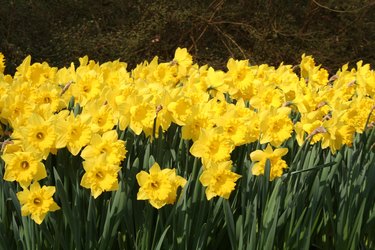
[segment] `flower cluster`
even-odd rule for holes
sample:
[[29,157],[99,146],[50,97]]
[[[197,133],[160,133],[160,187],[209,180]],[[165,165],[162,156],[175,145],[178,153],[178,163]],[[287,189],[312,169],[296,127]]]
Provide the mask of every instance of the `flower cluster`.
[[96,198],[104,191],[112,191],[118,189],[118,173],[121,169],[120,164],[125,157],[126,151],[125,146],[125,142],[121,140],[118,140],[118,136],[115,130],[106,131],[103,135],[95,134],[93,135],[89,144],[85,147],[81,153],[81,156],[84,160],[83,165],[85,172],[81,181],[81,186],[91,189],[93,197]]
[[[194,64],[191,56],[186,49],[178,48],[171,62],[160,62],[156,56],[151,62],[144,61],[128,72],[126,63],[117,60],[100,64],[85,57],[80,58],[78,67],[72,63],[69,67],[59,68],[51,67],[46,63],[31,63],[31,56],[26,57],[13,76],[4,74],[4,58],[0,53],[0,131],[5,167],[4,180],[17,181],[25,191],[48,176],[43,162],[50,156],[65,148],[74,156],[80,155],[83,159],[84,174],[80,185],[89,189],[96,199],[102,192],[116,190],[118,186],[118,174],[126,154],[125,142],[118,139],[117,131],[129,130],[136,135],[143,133],[149,137],[159,137],[159,131],[165,132],[173,123],[181,127],[181,139],[192,140],[191,154],[202,160],[203,170],[200,181],[206,188],[207,199],[217,196],[228,198],[240,176],[232,171],[231,154],[236,147],[255,142],[267,145],[265,151],[255,151],[250,154],[251,160],[258,163],[253,164],[252,171],[254,175],[264,174],[266,158],[271,162],[271,179],[279,177],[288,166],[281,158],[288,150],[281,147],[294,135],[299,145],[319,142],[322,148],[329,148],[333,154],[344,145],[351,146],[356,133],[362,133],[375,121],[375,117],[370,115],[374,108],[375,74],[368,64],[361,61],[351,70],[346,64],[331,78],[325,69],[316,65],[312,57],[304,55],[298,68],[282,64],[277,67],[266,65],[251,65],[248,60],[227,60],[227,71],[216,70],[206,65]],[[173,170],[162,169],[153,165],[150,175],[142,171],[137,178],[140,185],[139,199],[149,199],[152,205],[159,208],[175,201],[177,188],[186,184],[182,179],[172,174]]]

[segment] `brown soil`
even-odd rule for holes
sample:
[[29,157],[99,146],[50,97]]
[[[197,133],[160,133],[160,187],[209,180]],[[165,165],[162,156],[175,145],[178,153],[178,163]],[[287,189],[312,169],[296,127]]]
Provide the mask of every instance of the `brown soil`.
[[187,47],[199,64],[209,64],[216,68],[225,68],[228,58],[249,59],[251,64],[267,63],[273,65],[277,65],[282,62],[289,64],[298,64],[302,53],[313,55],[317,63],[322,65],[333,74],[343,64],[350,63],[353,67],[358,60],[362,60],[366,63],[375,64],[375,1],[371,0],[326,1],[316,0],[293,1],[255,0],[243,1],[226,0],[200,1],[196,0],[186,1],[147,0],[128,1],[122,0],[78,1],[74,0],[58,1],[10,1],[0,0],[0,51],[5,55],[7,62],[6,72],[12,74],[25,57],[30,54],[35,62],[47,61],[50,65],[61,67],[77,61],[78,57],[88,54],[91,59],[101,62],[119,59],[129,63],[129,69],[144,60],[149,60],[157,54],[161,61],[170,60],[176,47]]

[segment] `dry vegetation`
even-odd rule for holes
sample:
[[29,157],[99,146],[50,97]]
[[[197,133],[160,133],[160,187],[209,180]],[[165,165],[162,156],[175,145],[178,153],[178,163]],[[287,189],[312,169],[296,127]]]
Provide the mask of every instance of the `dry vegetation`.
[[34,61],[46,61],[55,66],[64,66],[84,55],[101,62],[118,59],[128,62],[131,67],[144,60],[149,60],[156,54],[163,60],[170,60],[176,47],[187,47],[200,64],[208,63],[217,68],[223,68],[229,56],[239,59],[249,58],[252,64],[266,63],[276,65],[280,63],[297,64],[302,53],[312,54],[318,63],[323,65],[333,74],[341,64],[354,63],[361,59],[370,64],[375,65],[375,0],[326,1],[316,0],[293,1],[255,0],[247,1],[221,0],[199,1],[195,0],[187,1],[146,0],[128,1],[122,0],[78,1],[74,0],[60,1],[13,1],[0,0],[0,51],[4,53],[7,59],[7,73],[13,73],[16,67],[28,54],[32,55]]

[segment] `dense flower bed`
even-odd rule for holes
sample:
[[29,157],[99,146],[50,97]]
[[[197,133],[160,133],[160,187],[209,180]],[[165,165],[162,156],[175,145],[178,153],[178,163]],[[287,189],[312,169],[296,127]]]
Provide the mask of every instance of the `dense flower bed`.
[[[266,175],[271,181],[291,173],[287,166],[292,162],[285,159],[291,149],[288,141],[295,141],[301,149],[306,144],[318,144],[321,149],[329,149],[332,156],[344,146],[351,147],[356,136],[372,129],[375,119],[371,114],[375,106],[375,74],[368,64],[358,62],[356,68],[350,69],[345,65],[330,77],[326,70],[316,65],[312,56],[302,55],[300,66],[280,65],[276,67],[265,65],[253,65],[247,60],[228,59],[227,71],[216,70],[209,66],[195,64],[186,49],[177,48],[173,61],[160,63],[157,56],[150,62],[144,62],[128,72],[126,62],[114,61],[100,64],[91,60],[86,56],[79,59],[80,64],[58,69],[45,63],[31,63],[31,56],[27,57],[13,76],[4,74],[4,58],[0,57],[0,110],[2,158],[5,163],[3,179],[10,182],[17,182],[20,188],[17,193],[23,216],[31,215],[31,219],[40,225],[49,212],[59,210],[61,206],[52,199],[56,189],[51,180],[57,177],[53,170],[45,166],[50,158],[65,149],[73,156],[81,159],[78,169],[81,188],[91,189],[91,194],[95,199],[106,192],[119,190],[121,168],[125,166],[129,169],[134,162],[127,161],[128,146],[125,134],[130,133],[149,142],[170,143],[163,137],[172,126],[180,141],[175,147],[178,151],[182,143],[190,140],[189,153],[201,161],[199,181],[205,188],[206,199],[210,200],[217,196],[228,199],[234,190],[244,168],[253,175]],[[137,200],[148,200],[152,206],[159,209],[168,204],[174,204],[179,195],[183,196],[187,194],[178,190],[185,187],[192,173],[174,162],[176,155],[163,162],[152,161],[135,175],[138,183]],[[259,145],[245,153],[252,166],[242,166],[232,158],[236,149],[247,145]],[[61,164],[48,164],[68,175],[63,168],[70,162],[67,157]]]

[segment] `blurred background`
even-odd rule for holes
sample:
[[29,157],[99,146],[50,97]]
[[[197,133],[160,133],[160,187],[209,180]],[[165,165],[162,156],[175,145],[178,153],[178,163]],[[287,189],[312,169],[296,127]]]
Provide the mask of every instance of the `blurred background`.
[[187,1],[155,0],[136,0],[132,1],[120,0],[38,0],[0,0],[0,50],[6,57],[6,73],[13,74],[16,68],[27,55],[31,55],[33,62],[47,61],[51,66],[64,67],[73,62],[77,63],[79,57],[86,55],[101,63],[118,59],[128,63],[128,71],[144,60],[150,60],[157,54],[160,62],[173,58],[176,47],[186,47],[194,57],[194,61],[202,65],[207,63],[217,69],[225,69],[227,60],[231,57],[238,59],[249,59],[251,64],[265,63],[276,66],[283,62],[287,64],[298,64],[303,52],[313,56],[317,64],[321,64],[333,75],[343,64],[348,63],[354,67],[358,59],[375,66],[375,0],[302,0],[298,1],[276,0],[191,0]]

